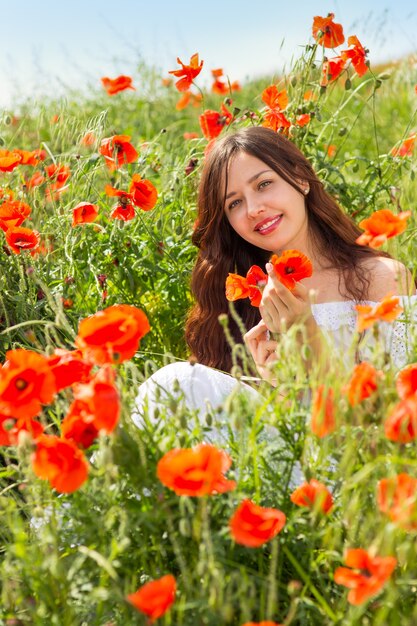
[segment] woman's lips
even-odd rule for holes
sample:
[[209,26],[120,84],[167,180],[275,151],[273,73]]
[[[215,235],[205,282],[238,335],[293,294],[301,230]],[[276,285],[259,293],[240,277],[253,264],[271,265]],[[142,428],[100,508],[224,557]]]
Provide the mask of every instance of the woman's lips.
[[282,215],[277,215],[277,216],[263,220],[263,221],[256,225],[255,230],[262,235],[267,235],[274,231],[278,225],[282,218]]

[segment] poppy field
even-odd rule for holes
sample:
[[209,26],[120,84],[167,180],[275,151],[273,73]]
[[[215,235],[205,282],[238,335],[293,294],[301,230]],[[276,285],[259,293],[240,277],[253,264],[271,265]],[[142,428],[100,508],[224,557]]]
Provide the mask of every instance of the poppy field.
[[[239,83],[222,68],[212,68],[203,51],[174,60],[164,74],[140,64],[135,76],[97,77],[97,89],[87,96],[72,92],[60,100],[19,104],[15,110],[0,111],[0,625],[108,626],[159,624],[178,626],[413,625],[417,623],[417,337],[414,312],[391,294],[376,306],[360,305],[352,350],[362,335],[372,338],[372,358],[347,368],[344,354],[331,350],[327,371],[319,364],[305,374],[306,351],[298,346],[298,328],[291,327],[282,338],[274,371],[277,387],[261,384],[264,403],[255,405],[238,391],[229,397],[220,411],[209,411],[202,419],[175,396],[164,401],[154,417],[143,412],[140,429],[131,418],[138,385],[162,365],[189,358],[183,335],[186,314],[192,304],[189,279],[197,251],[192,244],[199,173],[206,156],[218,138],[243,126],[263,125],[287,136],[304,152],[327,189],[363,230],[359,243],[390,252],[416,275],[416,205],[417,59],[411,57],[383,68],[372,67],[372,52],[331,15],[313,18],[307,44],[287,74]],[[224,276],[231,317],[236,314],[232,302],[245,296],[258,306],[264,270],[249,268],[246,276]],[[381,332],[400,318],[407,327],[407,363],[396,367],[381,339]],[[234,376],[256,376],[256,369],[242,346],[233,345]],[[271,257],[278,276],[289,256]],[[219,320],[219,332],[228,332],[228,315]]]

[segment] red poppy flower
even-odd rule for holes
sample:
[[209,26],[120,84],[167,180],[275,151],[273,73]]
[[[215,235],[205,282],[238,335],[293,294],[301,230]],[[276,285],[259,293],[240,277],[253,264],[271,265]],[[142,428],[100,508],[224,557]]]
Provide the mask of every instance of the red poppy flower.
[[368,218],[359,222],[359,227],[365,231],[355,242],[361,245],[368,245],[369,247],[376,248],[384,244],[386,240],[404,232],[407,226],[406,220],[411,215],[411,211],[407,211],[401,212],[397,215],[393,214],[389,209],[383,209],[375,212]]
[[94,424],[93,416],[89,414],[85,414],[74,409],[73,404],[68,413],[63,420],[61,424],[61,438],[71,440],[78,446],[87,449],[91,446],[99,435],[99,431]]
[[318,16],[314,17],[312,31],[313,36],[319,45],[322,45],[326,48],[334,48],[342,44],[345,40],[343,32],[343,27],[339,24],[333,22],[334,14],[330,12],[326,18]]
[[377,381],[380,374],[374,367],[373,365],[365,361],[363,361],[355,366],[350,380],[343,390],[348,397],[349,404],[353,407],[365,399],[372,395],[377,388]]
[[332,495],[326,486],[322,483],[312,478],[310,481],[304,483],[296,489],[290,496],[291,501],[299,507],[306,507],[316,511],[320,511],[327,514],[333,506],[333,500]]
[[212,93],[223,96],[227,95],[230,91],[229,86],[228,84],[221,80],[215,80],[212,84],[211,89]]
[[414,149],[415,144],[415,140],[417,135],[416,132],[401,142],[400,146],[392,148],[390,154],[395,157],[403,157],[412,156]]
[[73,213],[72,226],[73,227],[87,223],[91,223],[96,220],[99,212],[98,206],[87,202],[81,202],[73,209]]
[[289,100],[286,88],[280,91],[277,86],[277,85],[273,84],[263,90],[261,97],[263,101],[270,109],[274,109],[283,110],[287,108]]
[[417,480],[404,472],[394,477],[380,480],[377,487],[377,501],[380,511],[387,514],[392,521],[403,529],[411,531],[417,530]]
[[312,275],[313,269],[311,262],[306,255],[296,250],[285,250],[281,256],[273,255],[270,260],[274,267],[275,272],[281,283],[292,291],[295,287],[297,282]]
[[88,423],[92,423],[98,432],[101,430],[109,434],[116,428],[120,415],[121,407],[119,394],[115,383],[113,370],[109,364],[101,368],[90,382],[86,384],[77,384],[74,388],[74,401],[70,407],[69,414],[72,418],[75,414]]
[[174,449],[165,454],[157,464],[157,475],[162,484],[171,489],[178,495],[184,495],[196,497],[229,491],[234,489],[236,485],[235,481],[225,479],[224,473],[230,468],[232,461],[228,454],[212,445],[206,444],[202,444],[190,449]]
[[94,145],[97,139],[96,138],[95,134],[91,131],[87,131],[81,139],[80,142],[81,145],[89,147],[90,146]]
[[106,77],[101,78],[102,84],[108,95],[112,96],[118,93],[127,89],[135,90],[135,88],[132,84],[132,78],[125,75],[121,75],[113,79]]
[[199,56],[197,52],[190,59],[189,65],[183,64],[181,60],[177,57],[177,61],[182,67],[182,69],[170,71],[168,72],[181,79],[175,83],[177,89],[181,92],[186,91],[189,89],[193,81],[199,74],[203,66],[203,60],[199,65]]
[[152,622],[164,615],[175,601],[176,587],[176,582],[174,576],[170,575],[166,575],[161,578],[144,584],[134,593],[126,596],[127,601],[133,605],[136,609],[149,617]]
[[358,332],[362,332],[372,326],[378,321],[392,322],[400,315],[403,309],[399,304],[399,298],[397,297],[387,296],[373,307],[370,305],[356,305],[355,308],[358,312],[357,327]]
[[83,360],[81,351],[77,350],[70,351],[62,349],[55,349],[54,354],[46,359],[55,379],[55,384],[57,392],[74,384],[80,382],[88,382],[92,364]]
[[41,435],[36,442],[36,449],[32,456],[32,465],[34,473],[40,478],[48,480],[52,487],[61,493],[71,493],[76,490],[87,480],[88,472],[88,463],[85,458],[83,453],[72,441],[59,438],[60,437],[49,435]]
[[20,201],[9,200],[0,205],[0,228],[6,232],[8,229],[20,226],[23,222],[31,213],[31,209],[29,205]]
[[329,82],[336,80],[344,70],[346,66],[346,59],[342,56],[338,56],[324,61],[322,67],[322,75],[320,83],[320,86],[323,87],[327,86]]
[[396,386],[398,394],[401,399],[406,399],[411,396],[417,396],[417,363],[413,363],[402,369],[399,373],[396,380]]
[[229,273],[229,274],[226,280],[226,299],[230,301],[234,301],[248,297],[250,298],[252,306],[259,307],[261,300],[263,287],[267,284],[268,277],[259,266],[253,265],[247,272],[246,278],[242,277],[237,274]]
[[0,414],[0,446],[8,446],[17,445],[19,442],[19,436],[21,432],[29,433],[31,437],[35,440],[43,433],[43,426],[37,421],[31,418],[21,418],[17,419],[9,415]]
[[396,566],[397,562],[394,557],[372,557],[365,549],[348,549],[345,558],[346,567],[341,567],[337,568],[334,574],[334,579],[336,583],[344,586],[350,589],[348,596],[348,601],[353,605],[360,605],[378,593],[389,579]]
[[350,36],[348,39],[348,45],[353,47],[350,49],[341,52],[342,57],[346,59],[346,60],[350,59],[353,66],[358,76],[363,76],[367,72],[369,68],[367,64],[366,57],[367,52],[360,42],[356,36]]
[[7,230],[5,234],[6,241],[8,245],[15,254],[19,254],[23,250],[30,250],[35,251],[39,247],[40,239],[40,233],[37,231],[22,227],[12,227]]
[[212,77],[215,78],[211,88],[212,92],[221,95],[225,95],[229,93],[229,85],[222,80],[220,80],[223,76],[223,69],[219,68],[217,69],[211,70]]
[[100,146],[99,151],[104,157],[108,169],[112,171],[120,168],[124,163],[131,163],[137,160],[138,154],[136,150],[130,142],[130,136],[122,135],[117,135],[103,139]]
[[336,426],[334,399],[334,393],[332,389],[326,389],[324,385],[320,385],[314,393],[312,401],[311,430],[317,437],[321,438],[331,433],[335,430]]
[[118,219],[126,222],[132,220],[136,215],[135,209],[132,204],[126,203],[125,204],[121,204],[115,207],[110,214],[111,219]]
[[305,126],[306,125],[310,122],[311,118],[310,114],[300,114],[296,119],[296,124],[301,127]]
[[262,124],[265,128],[270,128],[276,132],[286,132],[286,129],[290,128],[291,124],[290,122],[283,113],[276,109],[268,109],[264,115],[264,120]]
[[225,287],[226,291],[226,299],[230,301],[234,301],[248,297],[250,292],[248,284],[247,279],[237,274],[229,273],[227,278]]
[[409,443],[417,438],[417,398],[411,396],[406,399],[404,399],[397,403],[385,422],[384,426],[386,438],[399,443]]
[[258,622],[247,622],[241,626],[282,626],[284,625],[268,620],[264,621]]
[[10,151],[5,149],[0,149],[0,172],[10,172],[14,169],[21,163],[22,159],[21,155],[14,151]]
[[216,111],[212,110],[205,110],[199,117],[199,121],[200,127],[205,138],[209,140],[213,139],[218,137],[225,125],[229,123],[226,117],[220,113]]
[[120,219],[124,221],[128,221],[134,218],[136,214],[135,210],[132,204],[133,200],[132,194],[112,187],[110,185],[106,185],[105,192],[108,196],[112,197],[116,197],[120,198],[120,204],[116,206],[113,210],[110,215],[114,219]]
[[196,132],[184,132],[183,134],[183,138],[186,140],[198,139],[199,138],[199,134]]
[[28,189],[32,189],[44,183],[45,182],[45,178],[41,172],[37,171],[29,178],[25,180],[25,184]]
[[0,412],[18,418],[28,418],[36,416],[40,412],[42,404],[49,404],[56,393],[55,380],[50,368],[47,358],[33,351],[21,349],[6,352],[6,362],[0,368]]
[[50,180],[53,181],[54,189],[58,189],[64,186],[71,174],[69,166],[62,164],[52,164],[44,168]]
[[150,329],[147,317],[140,309],[130,305],[113,305],[102,311],[88,317],[80,322],[75,344],[86,356],[90,360],[97,364],[112,363],[119,363],[133,357],[139,346],[140,341]]
[[268,279],[267,275],[259,266],[253,265],[248,271],[246,276],[249,288],[249,295],[250,301],[252,306],[259,307],[262,297],[262,293],[263,289],[267,283]]
[[146,179],[142,179],[138,173],[132,176],[131,184],[129,189],[134,205],[145,211],[153,209],[156,204],[158,197],[158,192],[152,183]]
[[257,505],[247,498],[238,507],[230,520],[229,525],[232,536],[235,542],[248,547],[258,547],[271,540],[283,529],[286,521],[286,517],[284,513],[277,509],[271,508],[265,508]]
[[20,165],[28,165],[35,166],[41,161],[45,159],[47,155],[46,151],[39,149],[32,151],[20,150],[18,149],[13,151],[18,154],[22,157]]

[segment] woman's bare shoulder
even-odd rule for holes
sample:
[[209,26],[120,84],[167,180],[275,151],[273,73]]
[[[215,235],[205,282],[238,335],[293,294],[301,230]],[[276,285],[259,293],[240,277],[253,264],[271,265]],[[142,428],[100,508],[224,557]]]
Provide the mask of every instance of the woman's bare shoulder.
[[363,267],[367,269],[371,274],[371,281],[369,289],[368,299],[374,301],[378,301],[388,295],[412,295],[416,293],[416,288],[414,278],[410,271],[399,261],[393,258],[381,257],[372,257],[363,261]]

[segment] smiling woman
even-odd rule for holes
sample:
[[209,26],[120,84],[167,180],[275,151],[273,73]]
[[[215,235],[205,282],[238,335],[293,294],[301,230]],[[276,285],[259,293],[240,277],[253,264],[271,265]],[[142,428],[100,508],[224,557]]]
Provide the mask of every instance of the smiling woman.
[[[296,146],[282,135],[264,127],[250,127],[231,134],[218,142],[209,154],[201,175],[198,202],[198,215],[192,241],[200,249],[192,275],[192,290],[196,301],[186,322],[186,338],[199,370],[187,364],[167,366],[158,372],[140,389],[138,406],[154,385],[170,389],[177,378],[188,391],[190,407],[204,407],[204,394],[221,401],[234,387],[235,379],[208,368],[232,371],[232,348],[219,324],[219,315],[227,315],[230,332],[235,342],[240,343],[244,340],[262,378],[272,381],[271,368],[277,359],[276,351],[281,337],[291,326],[296,325],[308,348],[304,366],[307,370],[324,355],[330,334],[340,349],[347,351],[355,334],[356,304],[376,302],[388,295],[412,295],[415,291],[408,269],[387,254],[357,243],[362,231],[342,210],[324,188],[308,161]],[[404,324],[398,324],[390,339],[397,364],[404,358]],[[301,281],[285,280],[288,274],[292,279],[298,262],[313,269],[300,275]],[[241,328],[230,311],[228,300],[236,300],[235,309],[247,331],[243,338]],[[225,281],[232,276],[225,293]],[[260,269],[266,264],[266,273]]]

